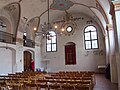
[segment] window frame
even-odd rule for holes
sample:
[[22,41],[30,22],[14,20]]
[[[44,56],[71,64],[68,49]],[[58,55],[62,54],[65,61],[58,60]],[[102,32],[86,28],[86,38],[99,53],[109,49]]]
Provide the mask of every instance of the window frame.
[[25,32],[23,32],[23,46],[26,46],[27,42],[27,33]]
[[[73,27],[69,25],[69,26],[66,27],[66,31],[69,33],[71,33],[73,31]],[[68,28],[71,28],[71,31],[68,31]]]
[[[54,35],[56,38],[56,43],[52,43],[52,39],[51,38],[50,43],[47,43],[48,40],[46,35],[46,52],[52,52],[57,52],[57,39],[57,35],[55,31],[52,31],[56,34]],[[50,45],[51,49],[50,51],[47,50],[47,45]],[[54,51],[53,50],[52,48],[54,44],[55,46],[56,44],[56,50]],[[50,30],[49,32],[51,32]]]
[[[85,50],[99,49],[99,47],[98,34],[97,30],[96,26],[92,25],[87,25],[84,29],[84,40]],[[88,26],[93,26],[96,30],[94,31],[90,30],[86,32],[85,31],[87,27],[90,27]],[[85,33],[90,33],[90,40],[85,40]],[[86,49],[88,48],[86,48],[87,44],[86,46],[86,41],[90,41],[91,45],[91,48]],[[96,39],[92,39],[91,31],[92,32],[96,32],[96,36],[97,38]],[[97,48],[93,48],[92,45],[93,47],[92,41],[96,41],[97,39]]]

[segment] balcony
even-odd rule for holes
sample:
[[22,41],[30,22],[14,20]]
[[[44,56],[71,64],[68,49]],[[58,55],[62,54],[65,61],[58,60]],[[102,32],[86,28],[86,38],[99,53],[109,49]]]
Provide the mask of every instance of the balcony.
[[13,34],[8,33],[6,32],[0,31],[0,42],[9,43],[11,44],[15,44],[16,40],[16,39]]
[[34,48],[35,48],[35,42],[32,40],[28,39],[24,39],[23,46]]

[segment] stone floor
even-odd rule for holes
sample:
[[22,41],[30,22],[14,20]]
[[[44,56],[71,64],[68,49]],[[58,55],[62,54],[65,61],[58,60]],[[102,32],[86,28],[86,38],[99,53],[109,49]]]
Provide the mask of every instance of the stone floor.
[[109,81],[111,80],[106,79],[104,75],[102,74],[98,74],[94,75],[96,76],[96,85],[95,85],[93,90],[118,90],[118,88],[117,84],[113,84]]

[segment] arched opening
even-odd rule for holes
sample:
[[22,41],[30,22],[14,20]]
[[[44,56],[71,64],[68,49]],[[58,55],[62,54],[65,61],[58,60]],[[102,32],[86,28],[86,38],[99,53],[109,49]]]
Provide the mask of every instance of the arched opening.
[[14,39],[12,30],[10,22],[8,19],[2,16],[0,16],[0,41],[2,42],[13,43],[14,41]]
[[[6,46],[0,46],[0,52],[1,50],[0,55],[0,59],[1,57],[0,61],[1,61],[0,66],[1,70],[0,68],[0,74],[10,74],[15,72],[16,70],[17,72],[16,56],[16,50],[12,48],[7,46],[7,43]],[[8,59],[8,57],[9,57],[9,58]]]
[[[12,35],[11,29],[11,25],[9,20],[3,16],[0,16],[0,25],[2,25],[0,31],[7,32],[7,33],[11,33]],[[4,25],[4,26],[3,27],[3,25]]]

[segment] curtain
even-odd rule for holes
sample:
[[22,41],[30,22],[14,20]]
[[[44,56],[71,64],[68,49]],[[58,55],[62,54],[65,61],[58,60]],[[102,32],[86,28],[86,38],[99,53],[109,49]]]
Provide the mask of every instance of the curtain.
[[71,65],[76,64],[76,52],[75,45],[66,45],[65,48],[65,65]]

